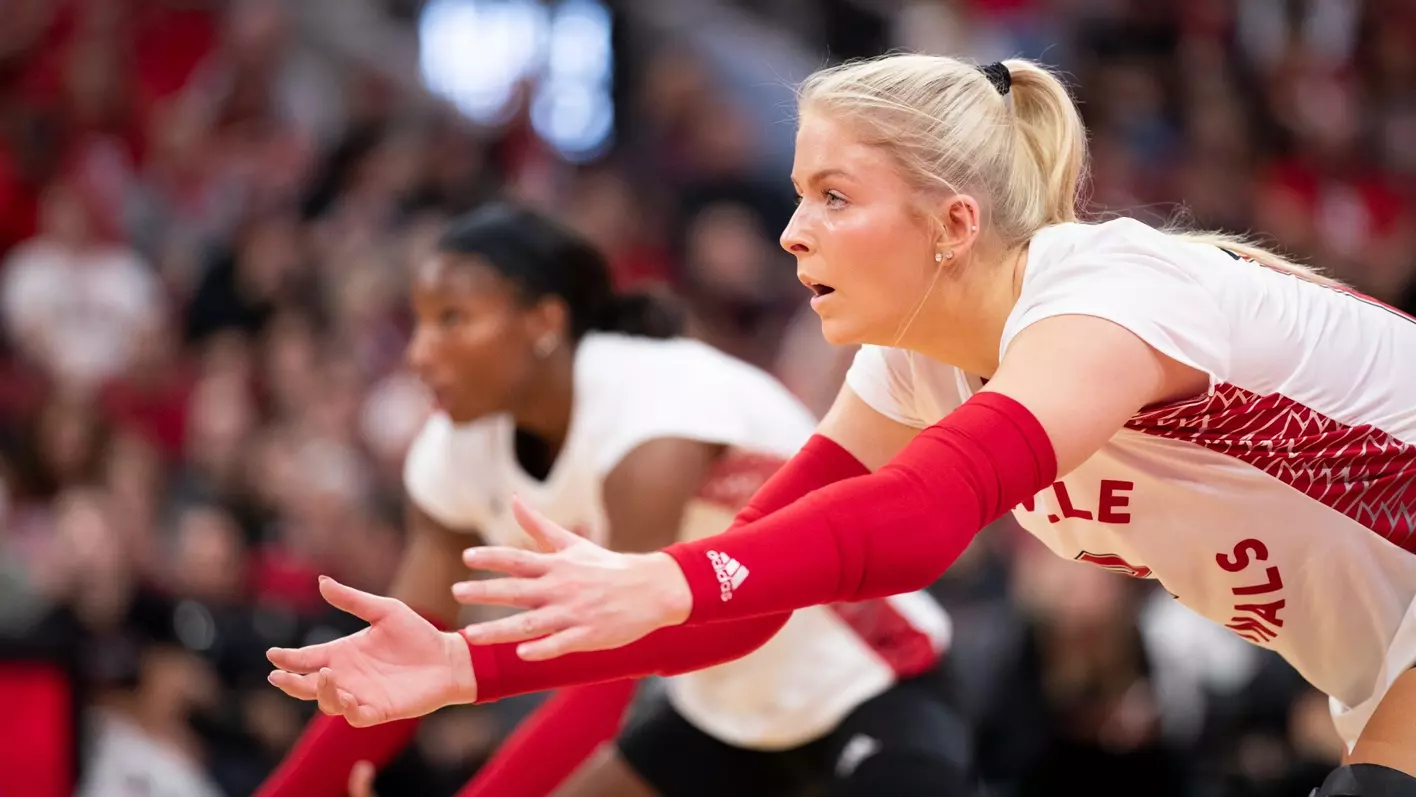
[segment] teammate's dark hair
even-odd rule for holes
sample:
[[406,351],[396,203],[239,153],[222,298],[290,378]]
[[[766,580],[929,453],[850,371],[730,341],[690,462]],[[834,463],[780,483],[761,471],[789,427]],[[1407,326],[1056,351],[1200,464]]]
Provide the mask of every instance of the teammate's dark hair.
[[438,243],[439,252],[476,256],[519,286],[525,301],[532,302],[551,295],[561,298],[569,309],[569,335],[577,340],[591,330],[611,331],[656,338],[672,337],[682,331],[682,314],[662,297],[646,294],[617,295],[612,286],[609,266],[602,254],[584,237],[540,213],[506,203],[498,202],[485,205],[453,221]]

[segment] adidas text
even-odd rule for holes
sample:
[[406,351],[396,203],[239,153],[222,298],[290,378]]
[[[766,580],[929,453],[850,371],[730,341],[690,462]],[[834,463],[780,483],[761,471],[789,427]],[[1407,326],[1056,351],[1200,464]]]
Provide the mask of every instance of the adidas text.
[[725,602],[731,600],[733,596],[733,591],[743,583],[750,572],[734,558],[711,550],[707,553],[720,586],[720,599]]

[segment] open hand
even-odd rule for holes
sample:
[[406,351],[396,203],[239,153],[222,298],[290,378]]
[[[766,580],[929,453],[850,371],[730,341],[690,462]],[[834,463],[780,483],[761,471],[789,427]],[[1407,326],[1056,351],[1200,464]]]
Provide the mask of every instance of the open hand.
[[515,615],[469,626],[463,632],[473,644],[525,642],[517,652],[525,660],[545,660],[569,653],[621,647],[661,628],[683,623],[692,609],[692,593],[677,563],[666,554],[620,554],[600,547],[546,519],[517,499],[513,499],[513,509],[518,521],[541,549],[540,553],[508,547],[482,546],[465,550],[463,558],[468,568],[505,573],[506,577],[457,583],[452,590],[459,603],[512,606],[528,610]]
[[317,701],[321,712],[333,716],[344,716],[351,726],[364,727],[390,721],[422,716],[449,704],[475,701],[476,686],[467,645],[457,634],[441,632],[400,601],[365,593],[321,576],[319,587],[324,598],[333,606],[371,623],[369,627],[341,639],[297,649],[270,648],[266,656],[278,668],[269,675],[270,682],[294,698]]

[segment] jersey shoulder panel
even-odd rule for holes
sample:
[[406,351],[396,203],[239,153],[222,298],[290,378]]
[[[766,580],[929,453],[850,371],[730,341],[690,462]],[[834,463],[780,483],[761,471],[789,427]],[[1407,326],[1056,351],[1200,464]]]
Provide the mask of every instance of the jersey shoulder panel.
[[846,384],[870,407],[890,419],[913,428],[925,428],[936,422],[960,405],[968,394],[962,384],[963,375],[956,367],[933,361],[921,355],[898,348],[864,345],[858,351],[846,376]]
[[404,463],[403,480],[408,498],[432,519],[452,529],[475,530],[487,521],[491,484],[489,478],[494,460],[494,418],[485,419],[460,427],[453,424],[446,414],[439,412],[429,418],[411,446]]
[[1230,370],[1233,323],[1221,296],[1234,266],[1222,249],[1179,239],[1132,219],[1119,219],[1101,224],[1065,224],[1045,229],[1033,238],[1020,298],[1006,323],[1000,347],[1000,358],[1018,333],[1040,320],[1063,315],[1085,315],[1106,319],[1126,329],[1168,357],[1209,374],[1214,381],[1224,381]]
[[591,442],[596,469],[603,475],[614,468],[623,457],[642,443],[659,438],[683,438],[784,456],[794,453],[814,431],[815,419],[796,397],[764,371],[723,353],[702,342],[688,339],[658,340],[597,333],[582,340],[583,353],[577,357],[577,422],[586,424],[585,435]]

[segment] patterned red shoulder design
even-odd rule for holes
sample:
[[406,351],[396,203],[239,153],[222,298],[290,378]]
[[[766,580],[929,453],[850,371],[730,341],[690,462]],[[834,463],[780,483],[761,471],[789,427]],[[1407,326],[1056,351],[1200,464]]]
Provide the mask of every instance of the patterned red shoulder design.
[[1416,553],[1416,448],[1370,425],[1347,425],[1280,394],[1262,395],[1227,384],[1218,385],[1208,396],[1138,414],[1127,423],[1129,429],[1156,436],[1189,442],[1237,459],[1259,469],[1310,498],[1336,510],[1410,552]]

